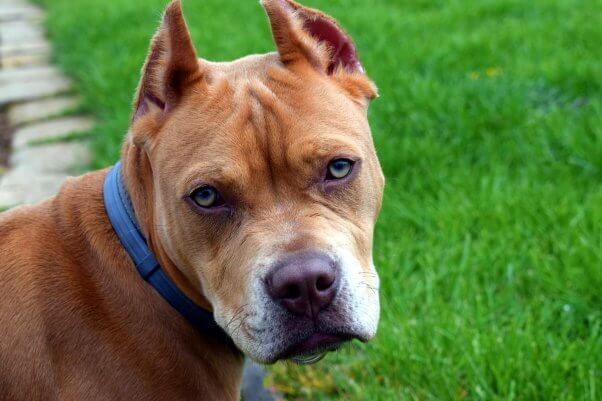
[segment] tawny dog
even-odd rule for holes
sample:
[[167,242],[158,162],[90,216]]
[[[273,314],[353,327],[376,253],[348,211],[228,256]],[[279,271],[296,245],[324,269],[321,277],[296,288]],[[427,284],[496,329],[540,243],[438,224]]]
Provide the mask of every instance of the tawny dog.
[[131,125],[124,146],[120,165],[69,180],[54,199],[0,215],[0,400],[238,400],[243,354],[265,364],[289,358],[301,363],[317,361],[320,354],[352,339],[368,340],[375,335],[379,315],[378,280],[372,261],[372,232],[380,207],[384,180],[373,146],[366,114],[369,101],[376,96],[375,88],[364,73],[351,40],[331,17],[288,0],[264,0],[278,52],[219,63],[197,59],[178,1],[170,3],[152,44],[136,97]]

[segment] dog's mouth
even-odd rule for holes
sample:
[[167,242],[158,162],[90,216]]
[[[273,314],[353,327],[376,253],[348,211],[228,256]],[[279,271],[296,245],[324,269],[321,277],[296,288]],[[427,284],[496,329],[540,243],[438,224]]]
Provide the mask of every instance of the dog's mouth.
[[312,333],[311,335],[287,348],[277,359],[289,359],[298,364],[312,364],[318,362],[324,357],[326,353],[337,350],[345,343],[356,337],[349,334]]

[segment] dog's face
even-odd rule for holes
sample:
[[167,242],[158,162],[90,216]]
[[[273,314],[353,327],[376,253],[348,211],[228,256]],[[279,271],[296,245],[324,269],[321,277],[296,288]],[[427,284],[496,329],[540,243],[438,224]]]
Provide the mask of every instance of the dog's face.
[[168,6],[162,26],[155,38],[138,93],[130,137],[133,146],[143,147],[152,168],[154,234],[171,260],[186,277],[211,303],[216,319],[243,352],[261,362],[273,362],[284,357],[307,363],[320,353],[355,338],[366,341],[375,336],[379,315],[378,279],[372,260],[372,233],[380,207],[384,181],[373,146],[366,114],[369,99],[375,96],[374,88],[363,72],[351,41],[331,18],[287,0],[264,1],[279,53],[248,57],[229,63],[213,63],[197,59],[177,2]]

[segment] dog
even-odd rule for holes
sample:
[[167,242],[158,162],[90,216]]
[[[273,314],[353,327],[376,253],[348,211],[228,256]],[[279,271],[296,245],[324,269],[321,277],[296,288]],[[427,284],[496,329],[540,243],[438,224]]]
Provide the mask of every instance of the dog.
[[355,338],[365,342],[375,337],[379,316],[379,280],[372,259],[373,230],[381,207],[384,179],[373,144],[367,116],[368,103],[377,96],[376,88],[361,66],[353,41],[332,17],[289,0],[263,0],[277,52],[249,56],[230,62],[214,62],[198,59],[178,0],[169,3],[145,61],[119,165],[67,180],[56,196],[41,203],[4,212],[0,217],[0,400],[238,400],[244,356],[267,365],[286,358],[301,363],[315,362],[324,354]]

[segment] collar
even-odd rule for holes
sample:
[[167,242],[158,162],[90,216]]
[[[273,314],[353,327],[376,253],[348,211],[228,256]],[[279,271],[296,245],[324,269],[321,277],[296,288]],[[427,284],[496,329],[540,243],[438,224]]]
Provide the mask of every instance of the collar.
[[177,311],[194,327],[199,331],[233,345],[232,340],[216,322],[212,313],[199,307],[182,292],[169,278],[157,261],[147,244],[136,219],[130,197],[125,187],[121,170],[121,162],[118,162],[107,175],[104,182],[103,191],[104,205],[111,224],[121,243],[129,255],[140,275]]

